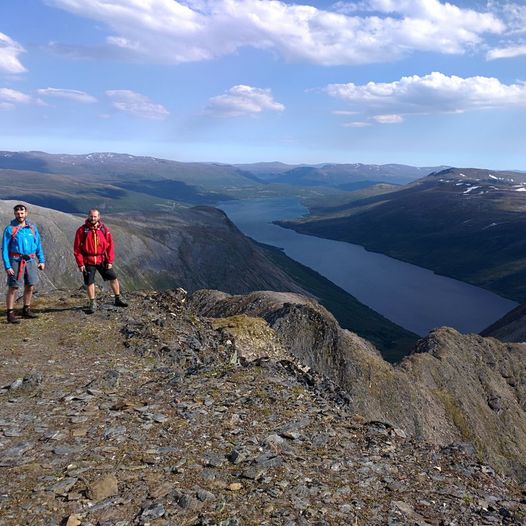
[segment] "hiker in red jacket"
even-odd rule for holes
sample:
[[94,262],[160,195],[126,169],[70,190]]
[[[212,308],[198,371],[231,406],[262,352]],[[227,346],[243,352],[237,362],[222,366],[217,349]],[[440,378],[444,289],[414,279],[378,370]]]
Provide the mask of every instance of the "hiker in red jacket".
[[115,296],[115,305],[121,307],[128,307],[127,303],[121,298],[119,282],[113,266],[114,256],[114,246],[112,236],[108,228],[101,220],[100,213],[97,209],[91,209],[84,224],[77,229],[74,244],[74,255],[78,266],[83,275],[89,301],[87,313],[94,313],[97,308],[95,293],[95,275],[98,270],[104,281],[109,281]]

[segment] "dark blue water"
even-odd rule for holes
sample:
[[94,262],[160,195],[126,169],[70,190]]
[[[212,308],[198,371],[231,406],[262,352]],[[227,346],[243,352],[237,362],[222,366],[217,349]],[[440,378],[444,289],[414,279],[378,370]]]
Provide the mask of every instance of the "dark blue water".
[[423,336],[434,327],[445,326],[453,327],[462,332],[480,332],[518,304],[483,289],[449,278],[438,275],[429,270],[376,253],[366,251],[362,246],[300,234],[272,224],[273,220],[298,218],[308,212],[295,198],[249,200],[221,203],[220,206],[243,233],[260,242],[282,248],[289,257],[315,270],[354,296],[359,300],[392,321]]

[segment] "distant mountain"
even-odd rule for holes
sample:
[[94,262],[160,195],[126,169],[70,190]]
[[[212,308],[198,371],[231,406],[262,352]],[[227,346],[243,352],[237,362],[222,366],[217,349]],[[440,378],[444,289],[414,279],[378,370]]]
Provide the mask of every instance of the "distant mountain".
[[245,173],[234,166],[217,163],[188,163],[143,156],[134,156],[126,154],[110,153],[94,153],[83,155],[51,154],[43,152],[14,152],[0,151],[0,169],[22,170],[53,174],[59,174],[71,176],[89,176],[91,180],[116,184],[136,184],[145,181],[178,181],[194,187],[217,191],[229,186],[242,187],[250,187],[258,184],[250,173]]
[[[18,191],[13,182],[22,178],[24,195],[28,201],[70,212],[85,209],[87,201],[92,206],[105,206],[110,210],[147,209],[153,205],[158,209],[178,203],[194,205],[211,204],[232,199],[263,198],[288,195],[301,198],[322,193],[333,195],[339,191],[332,188],[320,189],[278,184],[270,184],[254,173],[229,164],[197,162],[180,162],[156,158],[113,153],[95,153],[83,155],[50,154],[43,152],[14,152],[0,151],[0,198],[7,199],[15,196]],[[95,190],[92,194],[93,185],[104,185]],[[68,191],[72,186],[77,187],[74,193]]]
[[451,168],[437,172],[392,192],[359,200],[330,209],[326,207],[319,215],[295,222],[280,223],[304,233],[361,244],[370,250],[383,253],[486,288],[520,302],[526,302],[526,179],[526,174],[517,172]]
[[[406,184],[445,167],[416,167],[396,164],[372,165],[358,163],[354,164],[337,164],[305,165],[293,167],[285,171],[285,165],[278,165],[275,172],[270,171],[270,165],[265,173],[261,169],[261,165],[257,165],[254,174],[261,178],[263,172],[265,181],[275,183],[304,186],[327,186],[350,191],[380,183]],[[243,165],[244,170],[251,171],[251,165]]]
[[247,173],[249,173],[256,177],[261,181],[268,181],[274,179],[279,175],[289,171],[295,168],[309,165],[292,165],[276,161],[272,162],[266,162],[242,164],[235,164],[234,166]]
[[[106,152],[81,155],[53,154],[42,152],[18,152],[0,151],[0,185],[3,171],[5,177],[11,178],[15,172],[48,174],[70,177],[82,183],[81,188],[87,184],[103,184],[135,194],[141,194],[156,198],[192,204],[211,204],[234,198],[265,197],[272,195],[290,195],[307,194],[310,187],[322,187],[347,192],[367,188],[379,183],[405,184],[440,169],[436,167],[417,167],[395,164],[377,165],[347,164],[293,165],[277,162],[230,165],[221,163],[181,162],[152,157]],[[61,196],[55,195],[53,203],[31,193],[33,201],[49,207],[61,202]],[[0,197],[6,199],[12,196],[4,192]],[[51,189],[58,190],[51,180]],[[65,211],[76,211],[68,207]]]

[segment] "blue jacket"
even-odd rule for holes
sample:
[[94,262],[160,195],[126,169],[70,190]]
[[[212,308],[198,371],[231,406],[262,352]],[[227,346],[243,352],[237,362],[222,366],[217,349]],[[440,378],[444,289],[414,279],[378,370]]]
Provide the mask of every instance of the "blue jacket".
[[17,253],[26,255],[35,254],[38,259],[39,263],[45,263],[45,258],[42,246],[40,235],[37,227],[26,219],[26,226],[21,228],[17,231],[16,236],[12,238],[13,227],[15,227],[19,224],[15,218],[4,230],[2,240],[2,256],[4,268],[7,270],[11,268],[10,258],[9,253]]

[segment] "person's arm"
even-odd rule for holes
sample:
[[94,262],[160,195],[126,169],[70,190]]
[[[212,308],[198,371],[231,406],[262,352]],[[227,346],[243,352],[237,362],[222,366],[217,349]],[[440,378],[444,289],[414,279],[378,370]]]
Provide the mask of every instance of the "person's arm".
[[39,265],[42,270],[45,263],[45,257],[42,245],[41,237],[39,231],[36,227],[34,227],[35,231],[35,238],[36,248],[35,253],[38,259]]
[[83,227],[77,229],[74,242],[74,247],[73,249],[74,255],[77,265],[82,272],[85,268],[84,263],[84,257],[82,251],[82,241]]
[[9,256],[9,247],[11,239],[11,227],[7,226],[3,231],[2,244],[2,254],[3,264],[6,271],[12,270],[10,261]]
[[110,268],[112,267],[114,260],[114,245],[113,238],[111,233],[107,227],[106,228],[106,240],[107,244],[106,255],[106,260],[109,267]]

